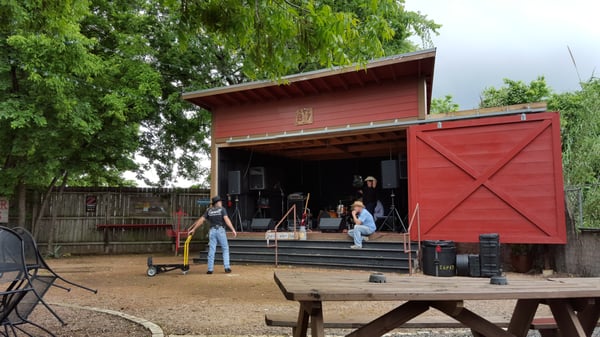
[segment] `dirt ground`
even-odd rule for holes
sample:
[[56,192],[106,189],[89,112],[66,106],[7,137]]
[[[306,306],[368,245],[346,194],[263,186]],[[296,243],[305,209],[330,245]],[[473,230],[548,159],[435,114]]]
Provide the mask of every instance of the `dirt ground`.
[[[192,264],[189,273],[184,275],[179,269],[151,277],[146,276],[147,255],[121,255],[117,256],[82,256],[48,260],[48,264],[63,277],[99,290],[97,295],[75,288],[69,293],[53,287],[44,298],[49,302],[114,310],[149,320],[159,325],[167,335],[258,335],[281,336],[289,335],[291,329],[266,327],[263,316],[269,312],[297,312],[297,304],[286,300],[273,281],[274,266],[256,265],[232,265],[233,273],[225,274],[221,265],[216,265],[214,274],[206,275],[206,264]],[[37,308],[32,317],[34,321],[41,322],[60,336],[104,336],[129,337],[148,336],[148,331],[126,321],[109,315],[62,307],[56,307],[59,313],[69,325],[62,327],[49,317],[45,309]],[[326,303],[324,315],[330,312],[343,312],[349,316],[374,317],[387,311],[399,303],[340,302],[342,303]],[[508,317],[515,303],[511,301],[481,301],[466,304],[485,316],[496,317]],[[154,263],[182,263],[181,257],[163,255],[154,257]],[[364,273],[367,278],[369,272],[322,269],[322,273]],[[516,274],[510,274],[509,279],[515,277],[541,277]],[[287,268],[304,269],[298,267],[279,266],[279,269]],[[419,275],[410,276],[405,277],[424,277]]]

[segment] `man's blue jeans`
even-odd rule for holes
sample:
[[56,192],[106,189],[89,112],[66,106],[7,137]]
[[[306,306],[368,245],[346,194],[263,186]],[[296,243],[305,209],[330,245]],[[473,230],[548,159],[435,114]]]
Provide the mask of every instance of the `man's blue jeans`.
[[349,236],[353,237],[354,241],[354,245],[361,247],[362,247],[363,235],[367,236],[372,234],[374,231],[367,226],[361,225],[355,225],[353,229],[348,231]]
[[209,241],[208,262],[207,271],[213,271],[214,267],[214,260],[216,251],[217,243],[221,246],[222,250],[224,268],[229,270],[230,266],[229,248],[225,229],[224,227],[214,228],[214,227],[209,230]]

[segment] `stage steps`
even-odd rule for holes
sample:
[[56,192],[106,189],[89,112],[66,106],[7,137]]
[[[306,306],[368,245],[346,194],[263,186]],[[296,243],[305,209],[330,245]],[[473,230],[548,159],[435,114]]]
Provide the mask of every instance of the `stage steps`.
[[[278,260],[280,265],[294,265],[350,269],[409,273],[408,254],[403,252],[403,242],[379,242],[373,241],[365,242],[362,249],[351,249],[352,242],[349,237],[347,241],[283,240],[278,241]],[[267,246],[265,239],[235,239],[229,241],[231,264],[275,264],[275,248]],[[207,259],[208,247],[193,259],[194,263],[206,264]],[[220,246],[214,259],[216,264],[222,263],[222,256]],[[417,244],[412,243],[412,259],[416,259]]]

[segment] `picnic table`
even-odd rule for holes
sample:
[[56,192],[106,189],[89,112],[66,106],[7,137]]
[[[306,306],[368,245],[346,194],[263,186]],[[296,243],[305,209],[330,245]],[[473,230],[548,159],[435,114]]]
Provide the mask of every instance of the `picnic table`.
[[[347,335],[351,337],[367,337],[380,336],[423,314],[431,308],[435,308],[470,328],[474,337],[526,337],[539,305],[548,305],[558,328],[562,336],[576,337],[591,336],[600,316],[600,278],[558,278],[508,279],[508,285],[490,284],[490,279],[484,278],[452,277],[445,278],[431,277],[414,277],[386,274],[386,283],[377,283],[369,282],[369,275],[364,273],[346,272],[331,273],[298,271],[276,271],[273,277],[286,299],[299,302],[299,312],[294,337],[306,336],[309,323],[313,337],[324,337],[323,303],[330,301],[398,301],[399,306]],[[501,300],[517,300],[507,330],[493,323],[464,306],[466,300],[480,301]]]

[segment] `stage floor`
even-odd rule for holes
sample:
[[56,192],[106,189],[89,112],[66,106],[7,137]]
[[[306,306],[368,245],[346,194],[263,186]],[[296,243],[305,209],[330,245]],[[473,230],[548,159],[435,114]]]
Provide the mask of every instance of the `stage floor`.
[[[346,232],[331,232],[311,231],[307,231],[307,240],[318,241],[351,241],[351,239]],[[406,236],[402,233],[381,231],[382,232],[376,232],[369,237],[369,240],[375,242],[404,242]],[[242,232],[238,231],[238,239],[256,240],[265,239],[265,231],[250,232],[246,231]]]

